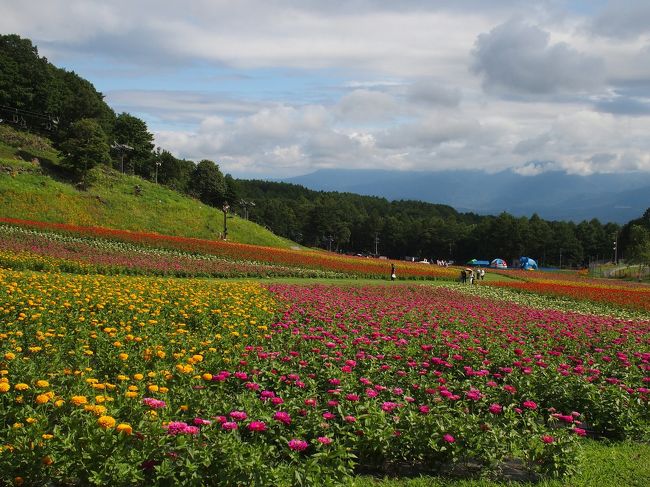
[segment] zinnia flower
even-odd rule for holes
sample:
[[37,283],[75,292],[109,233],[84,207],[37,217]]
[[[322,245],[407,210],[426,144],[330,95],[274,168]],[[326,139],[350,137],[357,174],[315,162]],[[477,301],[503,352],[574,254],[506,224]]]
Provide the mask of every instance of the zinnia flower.
[[100,426],[101,427],[105,429],[113,428],[115,426],[116,422],[116,421],[113,417],[109,416],[100,416],[97,421]]
[[308,444],[306,441],[298,439],[293,439],[288,442],[288,445],[291,450],[298,451],[302,451],[308,448]]
[[267,425],[262,421],[253,421],[246,427],[251,431],[261,432],[267,430]]
[[446,434],[443,436],[443,440],[448,443],[453,443],[456,441],[455,437],[450,434]]

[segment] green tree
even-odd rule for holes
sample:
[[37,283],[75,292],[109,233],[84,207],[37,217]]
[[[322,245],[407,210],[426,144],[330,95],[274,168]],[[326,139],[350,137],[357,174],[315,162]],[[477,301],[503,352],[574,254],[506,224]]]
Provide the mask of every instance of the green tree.
[[130,172],[144,176],[150,177],[153,168],[152,151],[154,147],[153,140],[153,136],[148,130],[146,123],[142,120],[127,113],[121,113],[115,120],[112,135],[116,143],[121,144],[125,144],[132,147],[126,158],[128,168]]
[[83,176],[92,168],[99,164],[108,164],[110,160],[109,148],[105,134],[98,122],[92,119],[82,119],[72,124],[69,130],[69,136],[61,146],[61,150],[63,157],[63,162],[78,174]]
[[198,163],[192,175],[190,183],[190,192],[204,203],[213,206],[219,206],[225,201],[226,189],[225,179],[218,166],[212,161],[205,159]]

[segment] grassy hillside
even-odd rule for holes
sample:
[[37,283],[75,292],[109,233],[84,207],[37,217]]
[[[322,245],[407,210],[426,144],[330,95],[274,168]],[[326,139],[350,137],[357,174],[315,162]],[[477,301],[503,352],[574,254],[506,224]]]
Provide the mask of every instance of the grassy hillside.
[[[48,222],[107,227],[112,228],[209,239],[219,239],[223,231],[224,221],[222,211],[203,204],[196,200],[134,176],[123,175],[106,167],[95,168],[89,175],[87,189],[81,190],[62,178],[56,176],[60,169],[57,153],[45,144],[41,138],[25,136],[18,140],[10,139],[11,134],[4,126],[0,131],[0,216]],[[227,223],[229,240],[258,245],[287,248],[296,244],[279,237],[251,222],[230,214]],[[135,194],[136,184],[143,188],[140,195]]]

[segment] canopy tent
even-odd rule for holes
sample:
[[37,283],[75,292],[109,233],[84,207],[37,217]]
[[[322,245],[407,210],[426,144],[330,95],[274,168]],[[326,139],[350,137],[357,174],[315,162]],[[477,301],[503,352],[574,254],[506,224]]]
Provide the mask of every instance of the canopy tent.
[[526,270],[537,270],[538,268],[536,261],[530,258],[526,257],[520,257],[520,268]]
[[506,262],[502,259],[498,258],[491,260],[490,267],[495,268],[499,268],[504,269],[508,267]]
[[487,267],[491,264],[490,263],[489,261],[483,260],[471,259],[471,260],[467,262],[467,265],[474,266],[483,267]]

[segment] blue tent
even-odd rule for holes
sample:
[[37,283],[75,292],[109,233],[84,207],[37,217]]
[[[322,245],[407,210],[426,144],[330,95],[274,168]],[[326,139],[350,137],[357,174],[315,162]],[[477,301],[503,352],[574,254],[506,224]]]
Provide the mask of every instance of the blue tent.
[[526,257],[520,257],[520,268],[526,270],[537,270],[538,268],[536,261],[530,258]]
[[499,268],[504,269],[508,267],[506,262],[502,259],[498,258],[491,260],[490,267],[495,268]]

